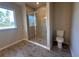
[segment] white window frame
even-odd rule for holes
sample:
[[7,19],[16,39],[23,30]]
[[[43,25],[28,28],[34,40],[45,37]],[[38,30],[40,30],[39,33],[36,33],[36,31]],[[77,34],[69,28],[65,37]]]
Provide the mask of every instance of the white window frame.
[[15,9],[11,8],[5,8],[1,6],[0,7],[1,8],[13,11],[14,19],[15,27],[13,28],[8,28],[0,29],[0,30],[4,30],[13,29],[17,29],[16,18],[16,13]]

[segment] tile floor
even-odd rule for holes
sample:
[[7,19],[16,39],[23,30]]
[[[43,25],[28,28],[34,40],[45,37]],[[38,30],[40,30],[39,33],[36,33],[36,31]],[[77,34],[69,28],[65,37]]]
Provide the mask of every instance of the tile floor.
[[47,40],[44,38],[39,38],[37,37],[29,40],[40,44],[41,44],[45,46],[47,46]]
[[36,45],[28,42],[27,41],[23,41],[21,42],[20,42],[17,44],[5,49],[1,51],[0,52],[0,57],[71,57],[69,50],[61,50],[61,51],[56,48],[58,47],[52,47],[54,48],[50,51],[46,50],[46,49]]

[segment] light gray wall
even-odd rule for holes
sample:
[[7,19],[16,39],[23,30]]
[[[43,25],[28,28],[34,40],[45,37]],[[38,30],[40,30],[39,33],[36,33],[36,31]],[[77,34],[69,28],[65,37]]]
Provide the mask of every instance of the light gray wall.
[[52,48],[53,40],[53,28],[54,30],[53,25],[54,27],[53,20],[54,20],[53,17],[53,3],[47,3],[47,7],[46,5],[47,11],[47,21],[46,19],[47,23],[47,45],[50,50]]
[[14,42],[22,39],[23,37],[23,29],[22,18],[21,7],[13,3],[1,3],[0,1],[0,7],[11,9],[14,9],[15,10],[16,18],[15,16],[17,27],[16,29],[0,30],[0,48],[1,48]]
[[26,17],[27,13],[26,9],[27,11],[27,9],[25,4],[21,5],[22,7],[22,13],[23,21],[24,33],[24,39],[27,38],[26,41],[28,38],[28,27],[27,24],[28,26],[27,21],[27,15]]
[[55,31],[60,30],[64,30],[65,32],[64,39],[65,37],[65,43],[70,44],[70,36],[71,28],[72,14],[72,3],[67,2],[63,2],[59,3],[61,2],[58,2],[54,3],[54,8],[53,6],[54,11],[53,15],[54,14],[53,18],[54,16],[54,34],[55,36]]
[[71,44],[71,50],[72,56],[77,57],[75,56],[79,57],[79,3],[75,3],[74,5],[73,16],[72,29]]

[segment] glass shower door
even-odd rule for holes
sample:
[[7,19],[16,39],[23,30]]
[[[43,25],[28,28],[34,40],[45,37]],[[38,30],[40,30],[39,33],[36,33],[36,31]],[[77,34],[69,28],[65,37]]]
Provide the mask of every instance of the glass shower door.
[[29,35],[29,40],[35,40],[36,34],[36,15],[35,17],[34,13],[30,14],[28,14],[28,23]]
[[[28,35],[29,33],[28,37],[29,35],[29,40],[34,42],[37,43],[38,43],[42,45],[47,46],[47,35],[46,24],[46,20],[44,16],[43,16],[41,20],[40,18],[42,17],[40,17],[38,12],[34,12],[30,14],[28,14],[28,33],[29,31]],[[42,15],[41,14],[41,16],[42,16]]]

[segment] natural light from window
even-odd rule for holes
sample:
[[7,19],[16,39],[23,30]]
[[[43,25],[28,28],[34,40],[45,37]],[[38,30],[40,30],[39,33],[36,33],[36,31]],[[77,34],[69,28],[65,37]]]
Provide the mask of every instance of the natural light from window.
[[0,8],[0,29],[7,29],[16,28],[14,18],[14,11],[2,8]]
[[28,17],[29,19],[29,26],[36,26],[36,21],[35,23],[36,19],[36,16],[29,15]]

